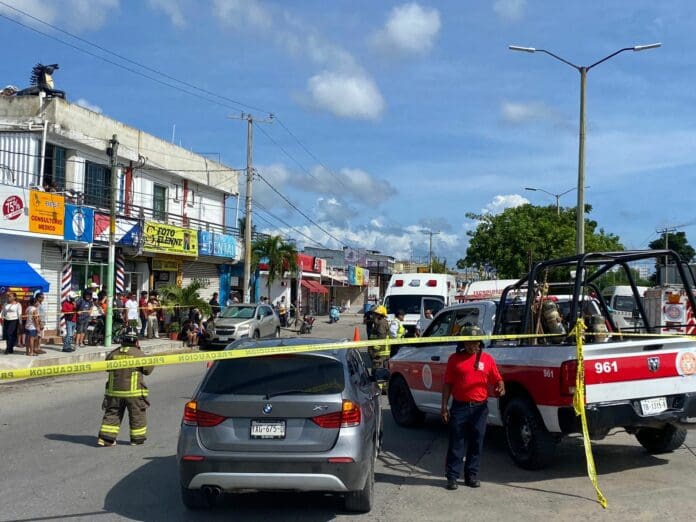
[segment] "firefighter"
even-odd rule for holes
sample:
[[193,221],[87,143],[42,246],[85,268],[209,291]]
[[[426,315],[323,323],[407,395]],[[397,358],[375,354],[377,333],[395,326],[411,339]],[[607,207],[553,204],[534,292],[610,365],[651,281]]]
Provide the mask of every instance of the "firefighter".
[[[97,441],[98,446],[114,446],[126,408],[129,416],[131,445],[140,445],[145,442],[147,433],[146,408],[150,405],[147,399],[148,391],[143,379],[143,375],[150,375],[153,370],[154,366],[142,366],[140,367],[110,370],[107,383],[102,407],[104,414]],[[119,360],[146,357],[139,347],[137,335],[129,332],[123,336],[121,347],[112,351],[106,356],[106,360]]]
[[[389,336],[389,323],[387,320],[387,311],[385,307],[381,305],[376,307],[373,311],[374,319],[374,323],[370,339],[387,339]],[[368,351],[372,362],[373,369],[376,368],[386,367],[386,364],[390,355],[390,349],[386,343],[381,345],[369,347]]]

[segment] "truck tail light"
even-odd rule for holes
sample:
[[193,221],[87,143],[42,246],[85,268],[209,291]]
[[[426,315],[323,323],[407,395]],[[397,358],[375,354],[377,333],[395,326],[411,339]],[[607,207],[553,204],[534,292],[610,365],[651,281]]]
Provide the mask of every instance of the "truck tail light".
[[395,287],[403,287],[404,285],[404,280],[402,279],[397,279],[394,284]]
[[190,426],[207,427],[213,427],[223,422],[226,418],[226,417],[216,414],[199,410],[198,409],[196,401],[189,401],[185,407],[183,419],[183,424]]
[[431,287],[436,287],[437,285],[437,281],[432,279],[427,281],[426,286]]
[[570,396],[574,395],[576,388],[577,360],[569,360],[561,363],[560,375],[561,373],[560,382],[560,391],[561,395]]
[[361,411],[359,405],[349,400],[343,400],[342,405],[342,410],[340,411],[314,417],[311,419],[314,423],[323,428],[334,429],[345,427],[351,427],[358,426],[361,421]]

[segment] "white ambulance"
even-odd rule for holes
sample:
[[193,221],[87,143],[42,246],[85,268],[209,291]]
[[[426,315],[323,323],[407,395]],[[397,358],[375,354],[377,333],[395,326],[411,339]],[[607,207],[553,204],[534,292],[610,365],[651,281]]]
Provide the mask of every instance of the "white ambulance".
[[395,314],[399,311],[403,311],[405,315],[404,320],[404,325],[407,331],[407,336],[414,336],[417,321],[426,309],[430,309],[435,314],[445,307],[455,303],[456,281],[454,275],[430,273],[400,273],[392,275],[382,304],[387,308],[389,322],[393,319]]

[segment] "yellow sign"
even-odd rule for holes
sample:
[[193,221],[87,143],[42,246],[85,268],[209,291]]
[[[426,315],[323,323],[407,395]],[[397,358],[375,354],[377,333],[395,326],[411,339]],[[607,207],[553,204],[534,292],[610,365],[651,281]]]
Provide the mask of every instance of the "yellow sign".
[[364,276],[363,269],[360,267],[355,266],[355,285],[359,286],[363,286],[364,284]]
[[63,237],[64,231],[64,223],[65,209],[64,196],[57,194],[33,190],[30,191],[29,212],[29,231],[35,233],[53,235]]
[[180,263],[179,261],[163,259],[152,259],[152,269],[155,271],[170,271],[175,272],[180,270]]
[[198,254],[198,236],[196,230],[182,228],[170,225],[154,222],[145,222],[143,238],[144,240],[143,251],[148,252],[157,252],[196,257]]

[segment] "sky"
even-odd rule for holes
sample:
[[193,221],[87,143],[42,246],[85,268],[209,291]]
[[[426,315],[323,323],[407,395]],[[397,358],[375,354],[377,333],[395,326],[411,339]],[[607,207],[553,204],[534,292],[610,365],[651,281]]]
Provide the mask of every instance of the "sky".
[[[260,231],[295,239],[299,245],[368,248],[403,259],[428,257],[428,238],[423,230],[433,230],[433,254],[452,264],[465,255],[469,232],[477,226],[465,213],[497,212],[518,204],[555,205],[556,198],[528,186],[559,195],[562,207],[576,206],[580,73],[545,54],[509,51],[508,44],[546,49],[578,65],[589,65],[621,48],[661,41],[661,49],[624,52],[590,70],[587,76],[586,202],[593,206],[590,216],[606,231],[618,235],[626,248],[646,248],[661,228],[681,225],[689,238],[696,225],[692,187],[696,181],[696,97],[693,46],[696,39],[696,3],[689,1],[642,1],[469,0],[401,2],[364,0],[305,0],[301,2],[237,0],[0,0],[0,84],[26,87],[34,63],[60,63],[54,82],[75,102],[197,152],[213,153],[232,168],[246,166],[246,123],[231,117],[251,112],[259,123],[254,126],[254,165],[262,179],[253,181],[254,222]],[[98,59],[10,21],[6,17],[175,86],[171,88]],[[189,84],[182,84],[99,50],[13,10],[13,6],[116,54]],[[273,123],[261,123],[272,113]]]

